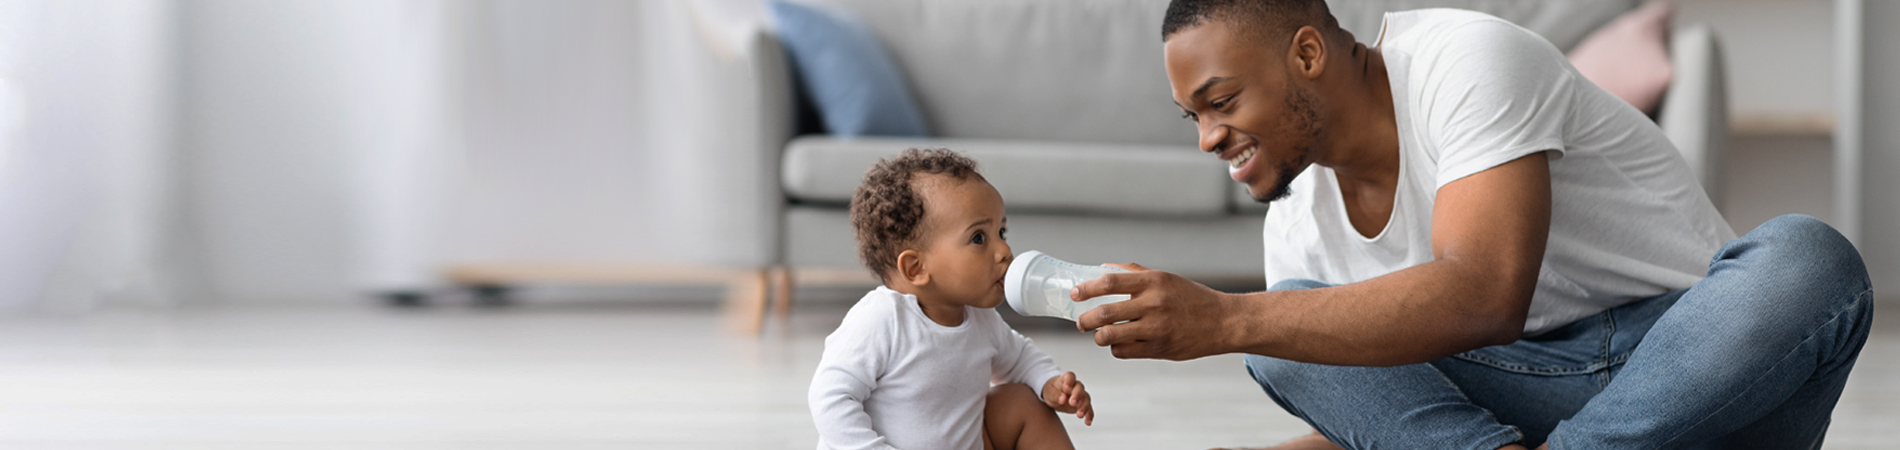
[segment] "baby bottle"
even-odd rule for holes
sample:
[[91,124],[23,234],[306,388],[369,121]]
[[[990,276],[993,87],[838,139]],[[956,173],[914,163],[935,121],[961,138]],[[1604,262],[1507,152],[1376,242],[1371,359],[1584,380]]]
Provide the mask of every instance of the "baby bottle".
[[1054,258],[1037,251],[1032,250],[1018,255],[1007,270],[1004,285],[1006,300],[1015,311],[1024,315],[1062,318],[1073,321],[1082,314],[1101,305],[1128,300],[1129,295],[1105,295],[1078,302],[1070,299],[1070,290],[1077,285],[1105,274],[1130,271],[1108,266],[1074,264]]

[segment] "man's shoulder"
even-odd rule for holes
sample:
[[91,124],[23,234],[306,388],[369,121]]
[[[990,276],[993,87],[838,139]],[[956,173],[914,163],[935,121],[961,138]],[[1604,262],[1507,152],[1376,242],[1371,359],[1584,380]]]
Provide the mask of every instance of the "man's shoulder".
[[1387,15],[1379,46],[1386,51],[1393,51],[1424,57],[1447,53],[1458,54],[1466,53],[1495,54],[1497,45],[1516,43],[1550,45],[1542,36],[1503,19],[1477,11],[1445,8],[1436,8],[1394,12]]

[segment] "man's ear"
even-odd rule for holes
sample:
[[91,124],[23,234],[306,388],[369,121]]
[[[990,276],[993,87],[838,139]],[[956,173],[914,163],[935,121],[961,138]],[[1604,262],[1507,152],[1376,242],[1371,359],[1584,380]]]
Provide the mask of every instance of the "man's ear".
[[1323,33],[1311,26],[1303,26],[1295,32],[1292,42],[1286,53],[1288,62],[1294,73],[1309,80],[1316,79],[1324,72],[1327,54],[1329,50]]
[[899,275],[909,284],[915,286],[926,286],[930,281],[930,276],[923,263],[921,253],[914,249],[901,252],[898,256],[896,262]]

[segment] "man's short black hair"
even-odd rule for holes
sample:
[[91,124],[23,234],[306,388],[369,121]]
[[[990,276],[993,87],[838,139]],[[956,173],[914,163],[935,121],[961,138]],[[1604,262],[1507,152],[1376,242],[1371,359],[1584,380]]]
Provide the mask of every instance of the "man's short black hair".
[[1251,33],[1258,43],[1269,44],[1285,39],[1301,27],[1312,26],[1324,33],[1329,40],[1344,36],[1336,19],[1331,14],[1324,0],[1173,0],[1167,8],[1162,25],[1162,41],[1166,41],[1178,32],[1213,21],[1221,21]]

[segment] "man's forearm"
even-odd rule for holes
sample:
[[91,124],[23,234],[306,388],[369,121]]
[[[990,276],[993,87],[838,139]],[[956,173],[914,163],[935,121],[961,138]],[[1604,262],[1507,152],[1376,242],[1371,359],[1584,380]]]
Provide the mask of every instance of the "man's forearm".
[[1442,259],[1358,283],[1319,289],[1263,292],[1235,295],[1226,340],[1235,351],[1305,362],[1336,365],[1389,366],[1425,362],[1480,347],[1511,342],[1520,336],[1531,292],[1519,283],[1499,282],[1497,272],[1477,267],[1463,267],[1472,261]]

